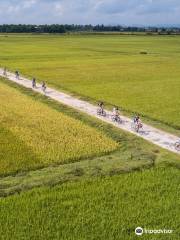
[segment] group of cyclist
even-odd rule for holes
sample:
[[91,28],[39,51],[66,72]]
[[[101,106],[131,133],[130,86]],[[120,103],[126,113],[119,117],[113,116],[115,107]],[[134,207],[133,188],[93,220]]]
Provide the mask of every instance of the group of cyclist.
[[[45,82],[43,81],[41,85],[41,88],[44,93],[46,93],[46,87],[47,89]],[[33,90],[35,88],[37,88],[36,81],[36,80],[34,77],[32,80],[32,86]]]
[[[140,115],[135,115],[133,118],[132,122],[132,126],[131,126],[136,132],[140,132],[138,131],[143,128],[143,125],[141,120],[139,116]],[[116,106],[114,106],[112,112],[112,121],[119,123],[122,123],[122,120],[121,120],[119,108]],[[104,104],[103,102],[99,102],[98,105],[97,113],[98,115],[106,117],[106,113],[104,109]],[[45,82],[43,81],[41,85],[41,88],[44,93],[46,93],[46,87],[47,89]],[[37,87],[36,83],[36,79],[34,77],[32,80],[32,87],[33,89]],[[16,70],[15,73],[15,77],[18,81],[20,78],[20,74],[18,70]],[[176,142],[175,145],[176,150],[180,150],[180,140]],[[5,67],[3,71],[3,74],[6,78],[7,76],[7,68]]]
[[[46,91],[46,87],[47,89],[45,82],[43,81],[41,85],[42,90],[45,94]],[[20,80],[20,74],[18,70],[16,70],[15,73],[15,78],[18,80]],[[36,83],[36,79],[34,77],[32,80],[32,88],[36,88],[37,87]],[[7,70],[6,66],[3,70],[3,74],[6,78],[7,76]]]
[[[137,132],[139,132],[143,127],[142,121],[141,120],[139,116],[140,115],[135,115],[133,118],[132,125],[131,127]],[[118,107],[116,106],[114,106],[112,112],[112,121],[119,123],[122,123],[122,120],[120,116],[120,111]],[[106,117],[106,113],[104,109],[104,104],[103,102],[99,102],[98,104],[98,108],[97,113],[98,115]]]
[[[47,89],[45,82],[43,81],[41,85],[42,90],[45,94],[46,91],[46,87]],[[15,73],[15,78],[18,80],[20,80],[20,74],[18,70],[16,70]],[[32,80],[32,88],[36,88],[37,87],[36,83],[36,79],[34,77]],[[6,66],[3,70],[3,74],[6,78],[7,76],[7,70]]]
[[[139,115],[135,115],[132,120],[131,128],[135,130],[133,131],[139,132],[143,127],[143,125]],[[112,115],[112,121],[119,123],[122,123],[122,120],[121,120],[119,108],[115,106],[114,108],[113,106]],[[103,102],[99,102],[98,105],[97,114],[101,116],[106,117],[106,113],[104,109],[104,104]],[[175,143],[175,146],[174,144],[176,150],[180,151],[180,139]]]
[[[47,89],[45,82],[43,81],[41,85],[42,90],[45,94],[46,91],[46,87]],[[32,88],[37,88],[36,84],[36,80],[34,77],[32,80]]]

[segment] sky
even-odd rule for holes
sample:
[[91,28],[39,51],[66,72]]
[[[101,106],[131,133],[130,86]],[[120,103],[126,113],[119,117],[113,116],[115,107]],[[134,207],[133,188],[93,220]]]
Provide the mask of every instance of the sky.
[[124,25],[145,25],[149,26],[162,25],[180,25],[180,0],[0,0],[0,24],[54,24],[52,23],[61,24],[87,24]]

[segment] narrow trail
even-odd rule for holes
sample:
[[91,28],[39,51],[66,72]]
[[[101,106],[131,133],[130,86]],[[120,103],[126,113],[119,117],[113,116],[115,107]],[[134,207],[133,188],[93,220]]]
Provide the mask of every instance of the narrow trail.
[[[174,143],[178,141],[178,137],[166,132],[153,127],[146,124],[143,124],[143,129],[139,133],[135,132],[132,128],[132,120],[129,118],[121,115],[122,123],[120,124],[113,122],[112,121],[111,117],[112,113],[110,111],[106,111],[107,115],[106,117],[98,116],[97,115],[97,107],[85,101],[81,100],[78,99],[72,96],[56,90],[51,88],[47,88],[46,91],[46,96],[59,102],[90,115],[99,119],[103,121],[111,124],[119,128],[134,134],[156,145],[175,153],[180,154],[180,152],[175,149],[174,144]],[[27,88],[32,88],[32,83],[29,79],[22,77],[21,76],[19,80],[15,78],[15,74],[8,72],[6,78],[13,82],[14,82]],[[37,84],[37,88],[33,90],[42,94],[44,94],[41,89],[41,85]],[[4,77],[2,68],[1,70],[0,68],[0,76]]]

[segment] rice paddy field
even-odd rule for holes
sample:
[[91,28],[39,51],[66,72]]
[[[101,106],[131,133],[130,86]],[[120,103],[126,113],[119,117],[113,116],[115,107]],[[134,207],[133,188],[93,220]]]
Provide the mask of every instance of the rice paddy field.
[[[180,232],[179,218],[180,214],[180,173],[180,159],[178,155],[169,152],[149,143],[144,140],[56,102],[48,98],[0,77],[0,240],[102,240],[166,239],[171,240],[179,240]],[[103,100],[110,106],[114,104],[118,105],[127,113],[139,112],[148,119],[151,119],[177,130],[180,128],[179,106],[180,102],[180,38],[176,36],[130,36],[108,35],[15,35],[0,35],[0,66],[6,66],[13,71],[17,69],[23,74],[29,77],[37,77],[38,81],[44,80],[55,88],[70,92],[91,101]],[[173,234],[144,234],[140,238],[134,234],[137,226],[148,229],[171,229]],[[148,54],[139,54],[146,51]]]
[[134,229],[138,226],[149,229],[169,229],[173,230],[173,234],[145,234],[139,238],[146,239],[169,239],[167,240],[179,239],[179,207],[180,209],[179,195],[177,189],[180,179],[179,170],[170,168],[168,169],[158,169],[98,179],[65,184],[54,188],[42,188],[5,199],[0,199],[0,208],[1,222],[0,233],[2,239],[61,239],[65,240],[74,239],[80,240],[113,239],[119,240],[120,239],[129,240],[140,239],[134,234]]
[[[5,65],[12,70],[20,70],[23,74],[31,77],[36,76],[40,81],[44,80],[55,87],[61,89],[66,90],[80,96],[95,100],[102,100],[111,105],[117,105],[129,113],[137,112],[146,117],[173,127],[173,128],[180,129],[180,113],[179,109],[180,101],[180,36],[133,36],[111,35],[100,36],[96,35],[67,35],[63,36],[53,35],[41,35],[37,36],[27,35],[1,35],[0,40],[0,50],[1,54],[0,59],[1,65]],[[148,54],[140,54],[145,51]]]
[[20,93],[16,90],[0,82],[0,113],[1,129],[0,134],[1,138],[0,153],[0,174],[7,174],[23,170],[28,170],[34,168],[41,168],[53,164],[59,164],[76,161],[82,158],[87,158],[96,155],[112,151],[117,148],[118,144],[112,140],[106,137],[95,129],[91,128],[77,120],[76,120],[54,110]]

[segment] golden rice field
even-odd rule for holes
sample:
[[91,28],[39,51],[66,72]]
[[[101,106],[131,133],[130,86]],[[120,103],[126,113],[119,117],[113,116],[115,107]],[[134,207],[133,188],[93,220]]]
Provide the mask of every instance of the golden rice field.
[[0,129],[0,175],[16,172],[22,170],[26,170],[43,167],[52,164],[63,164],[69,162],[74,162],[80,159],[90,157],[112,151],[116,149],[118,144],[114,141],[104,135],[99,131],[73,118],[55,110],[21,93],[17,90],[1,82],[0,83],[0,120],[1,124]]

